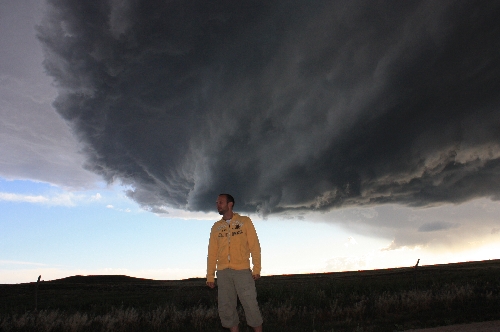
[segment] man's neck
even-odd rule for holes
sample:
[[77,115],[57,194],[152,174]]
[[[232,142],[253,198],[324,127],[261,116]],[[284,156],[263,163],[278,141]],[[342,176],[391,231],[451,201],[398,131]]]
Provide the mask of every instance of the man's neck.
[[224,213],[223,218],[224,220],[228,220],[232,219],[233,215],[233,212],[231,211],[227,211],[229,212]]

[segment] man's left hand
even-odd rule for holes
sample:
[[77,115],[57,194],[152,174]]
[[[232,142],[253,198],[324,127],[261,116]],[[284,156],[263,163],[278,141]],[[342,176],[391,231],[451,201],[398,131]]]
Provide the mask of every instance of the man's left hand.
[[252,275],[252,277],[255,281],[256,280],[260,278],[260,275],[258,274],[254,274],[256,275]]

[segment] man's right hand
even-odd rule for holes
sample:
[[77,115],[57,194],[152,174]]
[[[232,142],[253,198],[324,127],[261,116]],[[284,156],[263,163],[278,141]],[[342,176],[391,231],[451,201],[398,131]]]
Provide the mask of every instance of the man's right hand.
[[214,287],[215,289],[215,282],[206,282],[207,286],[213,289]]

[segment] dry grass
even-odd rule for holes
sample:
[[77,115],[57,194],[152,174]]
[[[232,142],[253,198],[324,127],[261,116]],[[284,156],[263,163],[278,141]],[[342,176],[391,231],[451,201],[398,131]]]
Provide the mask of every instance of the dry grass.
[[73,332],[84,331],[174,331],[182,331],[188,328],[193,331],[206,331],[217,325],[218,315],[216,308],[196,307],[184,310],[180,310],[171,306],[167,306],[148,311],[143,311],[132,308],[114,308],[108,313],[101,315],[93,315],[77,312],[72,314],[61,312],[57,310],[45,310],[37,312],[28,312],[23,314],[4,317],[0,320],[0,331],[38,331],[42,332],[57,331],[69,331]]
[[[366,320],[367,316],[385,317],[403,312],[424,312],[436,307],[446,310],[452,310],[457,305],[477,300],[477,295],[471,285],[461,285],[449,284],[437,291],[425,290],[412,290],[395,293],[385,292],[375,296],[368,297],[364,295],[352,295],[349,302],[340,303],[338,299],[329,297],[323,290],[318,291],[317,297],[329,301],[329,306],[323,307],[294,305],[288,300],[281,303],[268,302],[261,305],[261,309],[266,322],[274,321],[278,326],[293,326],[302,321],[312,321],[312,326],[319,331],[324,322],[336,322],[337,325],[352,326],[359,322]],[[114,331],[214,331],[221,330],[216,307],[197,306],[190,308],[182,309],[168,305],[151,310],[141,310],[133,308],[113,308],[105,314],[91,314],[83,312],[68,313],[57,310],[47,310],[8,315],[0,318],[0,330],[7,331]],[[483,295],[490,299],[494,296],[490,292]],[[239,307],[240,318],[244,320],[243,312]]]
[[[257,284],[258,298],[267,331],[329,331],[390,331],[500,319],[500,261],[491,262],[430,267],[422,268],[416,277],[414,270],[408,269],[309,275],[263,277]],[[40,286],[39,312],[29,311],[33,306],[33,285],[0,285],[0,331],[225,331],[219,321],[216,302],[217,291],[208,289],[202,280],[172,281],[167,282],[140,280],[123,277],[73,277],[59,282],[49,282]],[[241,331],[252,331],[246,325],[243,310],[239,307]]]

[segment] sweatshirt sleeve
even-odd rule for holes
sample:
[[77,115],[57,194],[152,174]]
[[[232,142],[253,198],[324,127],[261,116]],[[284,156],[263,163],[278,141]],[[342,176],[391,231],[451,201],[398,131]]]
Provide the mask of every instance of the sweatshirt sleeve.
[[254,226],[251,220],[249,218],[247,225],[247,237],[249,248],[252,258],[253,269],[252,270],[252,274],[254,275],[258,274],[259,276],[261,272],[261,249],[257,234]]
[[207,282],[214,282],[217,258],[217,250],[218,252],[216,233],[214,229],[216,227],[212,227],[210,235],[208,248],[207,263]]

